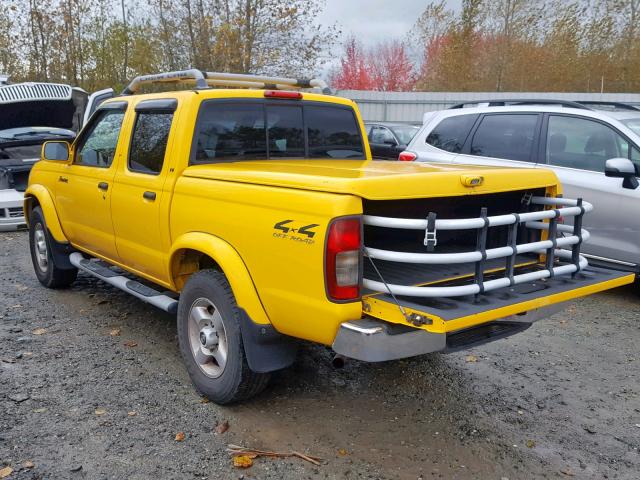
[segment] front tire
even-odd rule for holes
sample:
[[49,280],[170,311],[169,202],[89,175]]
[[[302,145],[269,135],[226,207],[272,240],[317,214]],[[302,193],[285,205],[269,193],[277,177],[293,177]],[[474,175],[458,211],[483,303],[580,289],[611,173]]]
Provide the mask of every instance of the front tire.
[[52,250],[54,243],[46,226],[43,213],[39,206],[33,209],[31,213],[29,235],[30,251],[33,265],[36,276],[42,285],[48,288],[61,288],[68,287],[76,280],[78,271],[76,268],[66,269],[61,269],[56,266]]
[[245,400],[257,394],[265,388],[270,378],[268,373],[255,373],[249,368],[243,346],[240,325],[240,312],[229,284],[224,274],[216,270],[208,269],[192,274],[181,293],[178,309],[177,324],[179,345],[187,370],[196,389],[215,403],[223,405]]

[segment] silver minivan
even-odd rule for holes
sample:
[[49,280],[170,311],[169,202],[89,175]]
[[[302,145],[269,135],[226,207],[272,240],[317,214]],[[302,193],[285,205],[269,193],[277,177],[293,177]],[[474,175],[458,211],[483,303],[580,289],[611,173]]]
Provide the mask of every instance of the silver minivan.
[[572,198],[583,197],[595,206],[595,210],[584,217],[584,225],[591,233],[591,239],[581,248],[592,263],[640,273],[640,190],[637,178],[640,174],[640,110],[630,106],[601,104],[586,106],[567,101],[554,104],[539,104],[514,101],[512,105],[496,106],[481,105],[465,106],[425,114],[423,126],[400,156],[401,160],[515,167],[552,168],[562,182],[565,196]]

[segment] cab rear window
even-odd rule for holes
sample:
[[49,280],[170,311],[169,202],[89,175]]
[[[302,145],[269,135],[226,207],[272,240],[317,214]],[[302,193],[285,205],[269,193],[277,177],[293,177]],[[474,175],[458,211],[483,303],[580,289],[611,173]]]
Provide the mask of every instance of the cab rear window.
[[198,116],[191,155],[191,163],[196,164],[266,159],[301,158],[365,159],[360,129],[352,108],[337,105],[295,101],[274,103],[268,101],[229,101],[211,100],[203,103]]

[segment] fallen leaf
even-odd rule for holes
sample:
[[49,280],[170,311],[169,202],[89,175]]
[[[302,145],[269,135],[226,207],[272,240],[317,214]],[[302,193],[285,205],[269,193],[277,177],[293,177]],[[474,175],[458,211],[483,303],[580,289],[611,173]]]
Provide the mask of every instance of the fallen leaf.
[[202,397],[199,401],[199,403],[204,404],[208,403],[211,401],[208,398],[204,397]]
[[465,357],[465,361],[468,363],[474,363],[478,361],[478,358],[474,355],[469,355]]
[[126,414],[129,416],[136,416],[137,414],[137,412],[133,411],[131,411]]
[[29,289],[30,288],[24,285],[18,285],[16,288],[20,291],[25,291]]
[[536,444],[535,445],[535,441],[531,440],[529,440],[526,442],[526,446],[529,448],[534,448]]
[[0,479],[2,479],[8,477],[13,471],[13,469],[12,468],[7,466],[1,469],[0,470]]
[[128,342],[124,342],[124,346],[132,348],[137,346],[138,345],[137,342],[133,341],[126,341]]
[[28,461],[23,462],[22,466],[26,469],[31,469],[35,467],[35,465],[32,461],[26,460]]
[[45,328],[38,328],[34,330],[33,329],[32,334],[37,335],[42,335],[47,332]]
[[34,413],[43,413],[47,411],[47,408],[41,407],[43,408],[38,408],[33,410]]
[[216,434],[223,434],[229,429],[229,425],[228,421],[224,421],[216,426],[215,430]]
[[100,416],[104,415],[106,412],[106,410],[102,408],[99,408],[94,411],[95,415]]
[[563,469],[559,472],[567,476],[575,476],[575,474],[571,468],[567,467]]
[[109,335],[112,336],[120,336],[121,334],[121,329],[119,328],[115,328],[111,330],[110,329]]
[[184,441],[186,437],[185,433],[181,432],[178,432],[175,437],[175,441],[180,442]]
[[346,456],[348,452],[347,451],[347,450],[343,448],[339,448],[341,449],[338,449],[338,454],[341,456]]
[[252,466],[253,465],[253,461],[251,457],[247,455],[239,455],[233,457],[233,461],[234,467],[239,468],[248,468]]

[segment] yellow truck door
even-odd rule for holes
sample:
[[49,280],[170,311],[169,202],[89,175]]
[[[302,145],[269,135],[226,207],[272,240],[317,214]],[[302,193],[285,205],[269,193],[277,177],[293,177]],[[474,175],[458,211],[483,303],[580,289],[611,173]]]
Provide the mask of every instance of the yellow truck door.
[[167,224],[170,192],[164,192],[163,188],[168,172],[171,167],[168,154],[171,150],[169,143],[171,130],[176,123],[174,119],[178,103],[176,99],[152,99],[136,103],[133,126],[126,138],[128,152],[118,168],[115,176],[111,207],[117,248],[121,262],[153,280],[164,283],[167,275],[165,258],[168,247],[168,225],[163,226],[162,221]]
[[93,117],[91,122],[81,133],[74,145],[72,162],[60,169],[56,192],[56,201],[61,221],[65,226],[65,232],[72,243],[97,255],[113,259],[117,258],[110,207],[112,183],[117,163],[118,152],[122,151],[120,133],[127,106],[127,102],[114,102],[99,110]]

